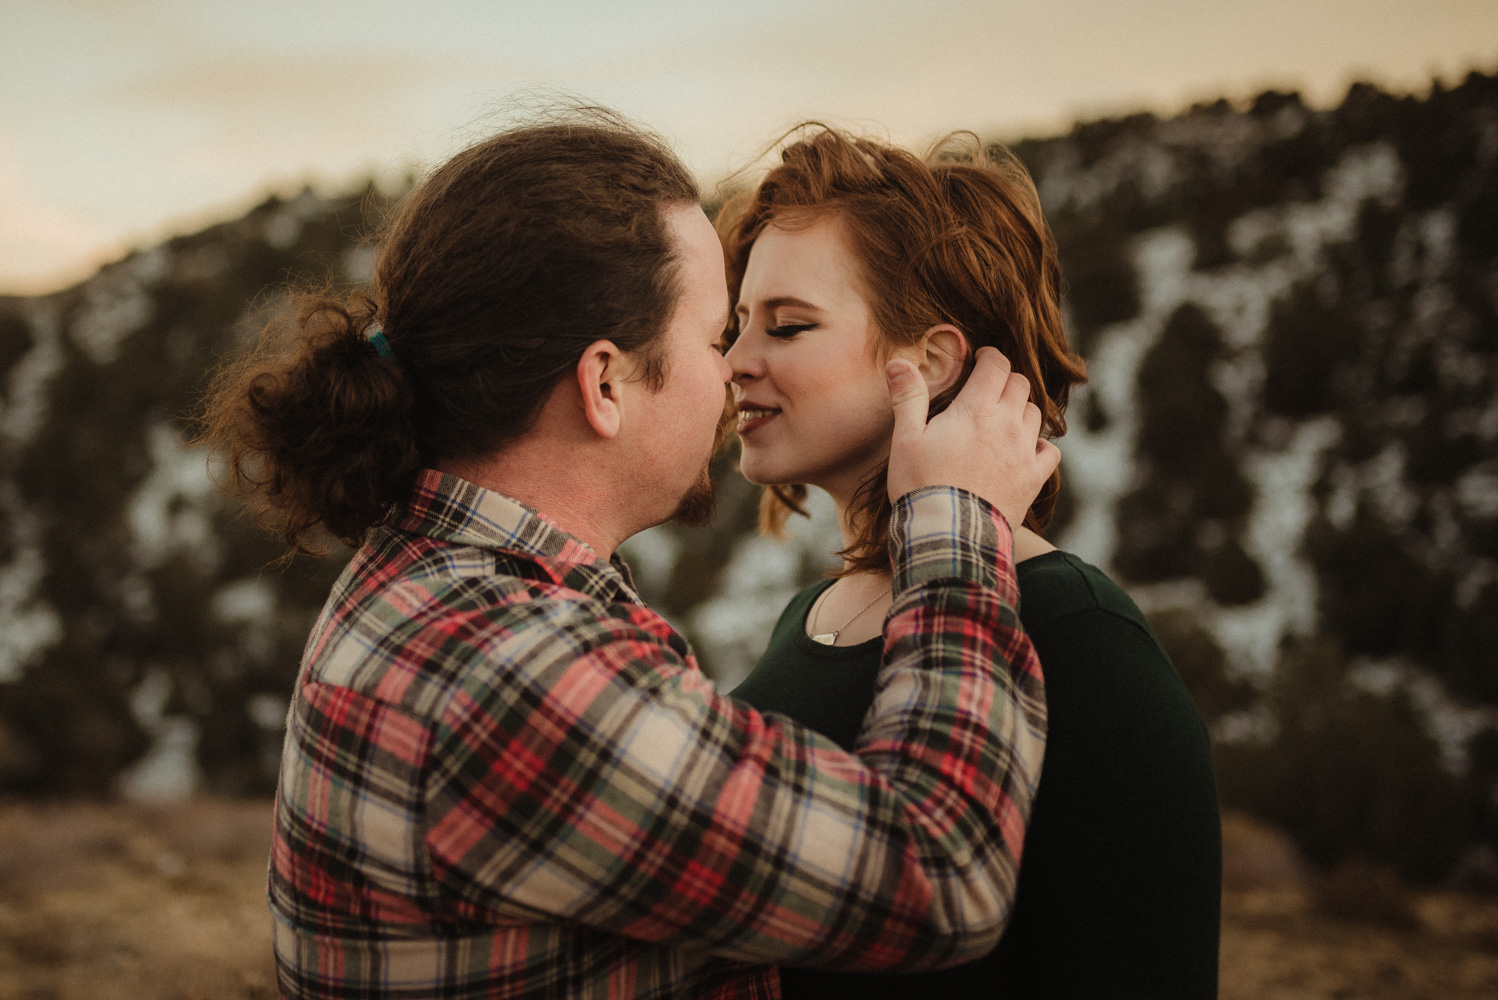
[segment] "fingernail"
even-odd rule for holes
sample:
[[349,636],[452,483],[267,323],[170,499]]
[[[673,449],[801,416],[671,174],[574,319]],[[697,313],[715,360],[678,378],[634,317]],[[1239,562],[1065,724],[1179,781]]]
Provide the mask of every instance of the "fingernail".
[[891,385],[896,384],[909,378],[914,374],[914,366],[904,359],[893,359],[886,365],[886,374],[887,380]]

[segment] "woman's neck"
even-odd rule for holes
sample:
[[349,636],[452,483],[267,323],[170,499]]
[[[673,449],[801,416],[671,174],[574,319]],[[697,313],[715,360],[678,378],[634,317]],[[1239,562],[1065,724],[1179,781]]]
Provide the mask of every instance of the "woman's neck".
[[850,505],[841,498],[834,497],[835,508],[843,549],[846,550],[852,546],[858,535],[857,529],[853,519],[853,513]]
[[1013,559],[1016,564],[1026,560],[1055,550],[1055,546],[1033,531],[1021,525],[1013,528]]

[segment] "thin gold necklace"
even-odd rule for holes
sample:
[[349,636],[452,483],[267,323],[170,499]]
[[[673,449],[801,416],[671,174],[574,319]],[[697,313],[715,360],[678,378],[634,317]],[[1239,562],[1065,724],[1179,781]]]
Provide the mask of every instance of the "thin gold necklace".
[[[814,641],[824,645],[834,645],[841,632],[871,608],[886,595],[886,591],[880,591],[873,599],[839,627],[831,632],[819,633],[811,633],[810,638]],[[819,618],[822,608],[820,599],[816,609],[816,617]],[[824,591],[821,599],[825,599],[826,591]]]

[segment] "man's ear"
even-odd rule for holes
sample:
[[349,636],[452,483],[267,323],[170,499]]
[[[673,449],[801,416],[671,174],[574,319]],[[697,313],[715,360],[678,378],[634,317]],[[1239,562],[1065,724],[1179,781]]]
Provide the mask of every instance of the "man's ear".
[[583,415],[590,426],[601,438],[612,439],[618,434],[622,421],[619,394],[619,389],[624,370],[622,353],[610,340],[600,340],[588,345],[575,367],[580,392]]
[[927,383],[929,396],[933,397],[953,386],[961,375],[969,350],[967,340],[957,328],[950,324],[940,324],[931,327],[925,332],[915,346],[914,356],[910,358],[917,366]]

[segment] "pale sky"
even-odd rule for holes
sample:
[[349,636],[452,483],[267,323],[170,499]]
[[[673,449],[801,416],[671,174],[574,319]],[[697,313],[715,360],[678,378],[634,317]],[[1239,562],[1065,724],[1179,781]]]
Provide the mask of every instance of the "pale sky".
[[1301,90],[1314,104],[1333,104],[1355,78],[1418,93],[1437,75],[1453,83],[1470,69],[1498,72],[1498,0],[1260,0],[1252,4],[1194,0],[747,0],[732,5],[701,0],[366,0],[0,0],[0,293],[37,293],[62,287],[130,249],[237,214],[272,191],[291,192],[308,182],[335,192],[371,174],[392,178],[439,162],[481,131],[508,94],[553,87],[609,105],[665,133],[707,184],[747,162],[787,127],[808,117],[879,130],[900,142],[917,142],[956,127],[1007,140],[1062,132],[1075,120],[1144,109],[1170,114],[1198,100],[1247,97],[1269,87]]

